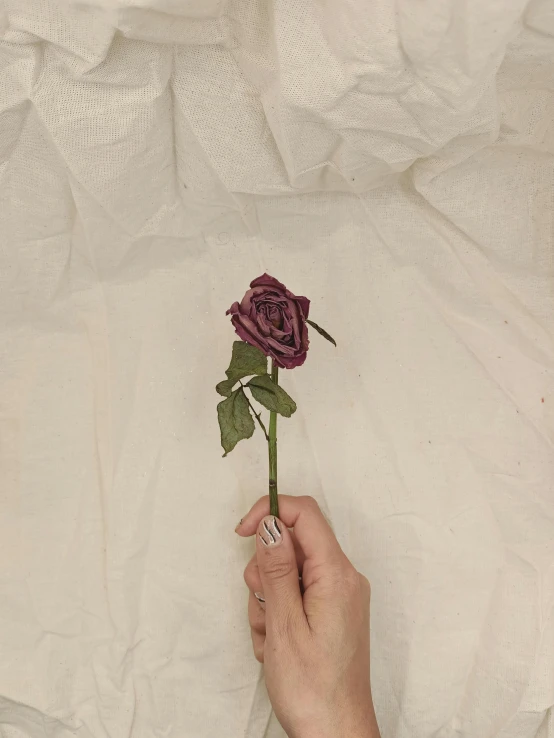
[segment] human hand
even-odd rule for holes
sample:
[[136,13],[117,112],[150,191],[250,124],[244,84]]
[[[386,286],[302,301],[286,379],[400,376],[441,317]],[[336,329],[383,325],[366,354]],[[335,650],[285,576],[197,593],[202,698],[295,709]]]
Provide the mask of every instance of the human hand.
[[265,497],[259,500],[237,527],[237,533],[244,537],[256,535],[256,553],[245,569],[245,579],[250,591],[248,610],[255,656],[264,666],[268,694],[277,717],[290,738],[379,738],[371,694],[369,667],[369,613],[370,587],[367,579],[358,573],[342,551],[330,527],[313,498],[279,495],[280,519],[269,516],[269,499]]

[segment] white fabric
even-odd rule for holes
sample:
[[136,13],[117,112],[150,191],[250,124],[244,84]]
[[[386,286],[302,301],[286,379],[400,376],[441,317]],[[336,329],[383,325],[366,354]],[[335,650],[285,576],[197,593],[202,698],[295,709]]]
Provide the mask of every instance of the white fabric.
[[267,470],[262,437],[243,443],[225,461],[220,458],[214,386],[227,366],[233,334],[224,311],[264,269],[312,300],[313,317],[338,338],[338,350],[314,337],[306,366],[282,376],[300,411],[280,426],[280,489],[314,494],[326,510],[349,557],[372,581],[372,676],[382,738],[554,738],[554,667],[554,256],[554,13],[552,0],[427,1],[395,0],[103,0],[71,4],[47,0],[0,0],[0,735],[4,738],[193,738],[283,736],[266,701],[260,669],[251,654],[241,573],[252,548],[232,533],[237,519],[265,489]]

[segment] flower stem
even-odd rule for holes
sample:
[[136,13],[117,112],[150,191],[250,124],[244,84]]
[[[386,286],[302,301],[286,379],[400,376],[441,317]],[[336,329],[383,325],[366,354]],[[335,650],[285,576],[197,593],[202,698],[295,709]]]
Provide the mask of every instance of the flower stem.
[[[277,412],[270,412],[269,433],[268,445],[269,455],[269,487],[270,509],[270,514],[279,517],[277,477]],[[271,380],[278,386],[278,367],[273,359],[272,363]]]

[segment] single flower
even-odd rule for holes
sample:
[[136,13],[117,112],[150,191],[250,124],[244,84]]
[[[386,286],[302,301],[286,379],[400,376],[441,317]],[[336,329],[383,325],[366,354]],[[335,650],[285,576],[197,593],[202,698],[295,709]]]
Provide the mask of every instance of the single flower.
[[311,303],[306,297],[293,295],[284,285],[268,274],[264,274],[251,282],[250,287],[240,302],[235,302],[226,313],[231,315],[231,320],[237,334],[244,341],[258,348],[267,356],[273,359],[279,368],[291,369],[304,364],[309,345],[307,323]]
[[[226,379],[218,383],[216,390],[224,399],[217,406],[222,445],[226,456],[241,440],[252,437],[255,429],[254,417],[258,423],[268,444],[270,512],[278,518],[277,457],[277,416],[290,417],[296,410],[296,403],[279,384],[279,368],[291,369],[304,364],[309,344],[307,324],[311,326],[321,335],[336,346],[336,342],[326,331],[309,319],[310,302],[306,297],[293,295],[284,285],[268,274],[264,274],[253,281],[240,303],[236,301],[227,312],[241,341],[234,341],[230,365],[226,371]],[[250,399],[249,395],[270,412],[268,429]],[[271,357],[271,371],[269,374],[266,357]]]

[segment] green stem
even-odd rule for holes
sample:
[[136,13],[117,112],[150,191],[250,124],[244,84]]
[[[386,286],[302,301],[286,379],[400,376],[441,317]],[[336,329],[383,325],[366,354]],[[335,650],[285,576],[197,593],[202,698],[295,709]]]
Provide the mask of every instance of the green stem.
[[[269,486],[270,508],[270,514],[279,517],[277,477],[277,412],[270,412],[269,433],[268,447],[269,453]],[[273,359],[272,363],[271,380],[278,386],[278,367]]]

